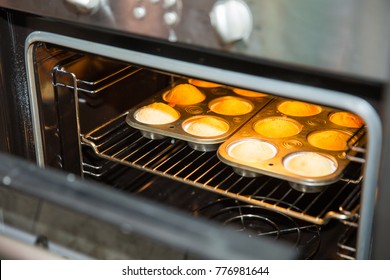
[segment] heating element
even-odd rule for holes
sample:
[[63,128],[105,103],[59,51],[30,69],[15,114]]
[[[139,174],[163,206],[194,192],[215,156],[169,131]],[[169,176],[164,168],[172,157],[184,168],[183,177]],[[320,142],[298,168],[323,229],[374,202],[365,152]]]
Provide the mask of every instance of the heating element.
[[[241,202],[235,199],[223,198],[210,203],[205,206],[195,210],[194,215],[199,216],[203,216],[231,227],[237,231],[247,234],[249,238],[260,237],[265,237],[286,242],[292,243],[300,253],[300,258],[305,259],[311,258],[318,250],[320,243],[320,227],[309,223],[303,223],[284,214],[279,213],[269,209]],[[300,211],[292,205],[283,205],[287,208],[293,209]]]

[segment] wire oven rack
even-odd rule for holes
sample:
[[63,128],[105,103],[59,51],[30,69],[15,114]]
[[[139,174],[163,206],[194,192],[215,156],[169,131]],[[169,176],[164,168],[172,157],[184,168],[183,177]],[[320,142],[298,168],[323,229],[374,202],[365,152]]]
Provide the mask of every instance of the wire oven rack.
[[355,260],[356,258],[356,245],[357,231],[357,227],[355,226],[348,226],[345,231],[342,235],[338,242],[337,247],[337,256],[341,259],[351,260]]
[[[139,71],[141,69],[134,66],[111,61],[106,59],[87,56],[74,55],[55,67],[52,72],[53,80],[53,86],[58,87],[63,87],[75,90],[75,94],[78,92],[82,92],[93,96],[107,88],[128,77]],[[96,73],[100,73],[97,78]],[[85,71],[80,71],[81,68]]]
[[345,221],[353,220],[358,216],[361,176],[361,164],[352,162],[345,172],[348,176],[319,193],[302,193],[291,188],[289,182],[266,176],[262,176],[254,178],[249,178],[238,175],[228,166],[219,161],[215,152],[206,152],[196,151],[189,147],[186,142],[170,138],[151,140],[143,137],[139,131],[128,126],[125,121],[127,112],[90,132],[81,136],[82,143],[91,147],[99,157],[109,160],[110,163],[103,163],[101,167],[85,167],[98,176],[100,172],[106,172],[105,166],[112,164],[122,164],[166,177],[231,198],[253,205],[260,206],[293,217],[319,225],[325,224],[331,219],[337,219]]

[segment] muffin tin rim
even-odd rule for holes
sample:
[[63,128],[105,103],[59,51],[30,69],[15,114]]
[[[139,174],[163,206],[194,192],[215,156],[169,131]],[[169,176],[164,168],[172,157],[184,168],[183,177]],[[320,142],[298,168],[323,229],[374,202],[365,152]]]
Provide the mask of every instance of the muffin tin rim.
[[[169,106],[170,103],[163,99],[163,94],[175,86],[188,83],[187,80],[179,80],[164,88],[138,104],[127,111],[126,123],[131,126],[141,131],[145,137],[153,139],[154,135],[158,138],[170,137],[199,145],[214,145],[223,143],[227,139],[252,117],[262,108],[272,100],[271,96],[264,96],[257,98],[246,98],[239,96],[229,88],[221,87],[208,88],[196,87],[207,97],[201,102],[190,105],[183,105],[175,104],[172,108],[179,112],[180,116],[176,121],[167,124],[155,125],[143,123],[137,120],[134,116],[135,112],[142,107],[157,102],[161,102]],[[224,134],[213,137],[203,137],[190,134],[183,130],[182,123],[189,118],[197,115],[202,115],[211,116],[223,119],[229,124],[229,130]],[[244,100],[254,106],[251,112],[241,115],[226,115],[215,113],[208,108],[208,103],[213,100],[222,97],[232,97]],[[198,113],[189,113],[186,109],[191,107],[198,108],[202,111]],[[214,150],[218,148],[217,146]]]
[[[219,159],[226,164],[231,166],[236,170],[250,171],[259,175],[266,175],[286,180],[306,186],[322,186],[329,185],[337,181],[342,177],[344,169],[349,162],[345,156],[346,150],[340,151],[334,151],[322,149],[311,145],[307,140],[309,133],[322,130],[338,130],[350,134],[352,138],[359,128],[351,128],[332,123],[329,119],[329,115],[335,112],[345,112],[342,110],[338,111],[337,109],[319,105],[323,109],[320,113],[313,116],[288,116],[277,110],[279,104],[291,99],[279,98],[275,98],[267,104],[259,111],[255,115],[220,146],[217,152]],[[318,177],[301,176],[290,172],[282,165],[284,158],[290,154],[298,152],[307,152],[305,151],[318,153],[333,158],[337,164],[336,170],[329,175]],[[227,146],[231,143],[244,138],[256,138],[262,141],[268,141],[278,148],[278,154],[270,161],[265,161],[257,165],[235,159],[229,156],[227,152]],[[304,126],[300,133],[294,136],[278,138],[273,138],[264,136],[254,131],[254,123],[264,119],[273,117],[290,118],[300,123]],[[295,140],[302,145],[298,147],[290,149],[282,145]],[[325,117],[326,124],[324,127],[321,122],[316,123],[318,120],[323,121]],[[314,120],[313,124],[308,123]]]

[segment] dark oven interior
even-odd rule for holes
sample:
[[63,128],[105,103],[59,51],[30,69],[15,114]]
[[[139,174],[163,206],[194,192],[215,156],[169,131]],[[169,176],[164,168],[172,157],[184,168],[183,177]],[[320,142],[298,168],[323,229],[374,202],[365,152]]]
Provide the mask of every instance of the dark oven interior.
[[[122,192],[145,198],[192,215],[232,227],[250,237],[264,236],[291,244],[301,252],[300,258],[337,258],[352,259],[356,257],[356,233],[358,228],[361,186],[365,149],[360,146],[356,153],[353,146],[346,154],[353,153],[351,160],[339,180],[326,186],[296,186],[287,180],[264,175],[256,176],[239,173],[233,167],[221,162],[214,148],[210,151],[202,145],[192,145],[188,141],[169,136],[160,138],[158,133],[148,134],[144,131],[131,126],[126,122],[131,108],[181,82],[195,77],[153,69],[66,48],[53,44],[38,42],[33,47],[34,77],[37,89],[35,98],[37,109],[35,118],[42,135],[40,152],[41,164],[77,174],[88,180],[100,182]],[[233,85],[226,84],[216,88],[206,89],[217,97],[223,96],[225,91],[234,89]],[[359,129],[355,134],[363,144],[364,134]],[[315,118],[306,118],[307,123],[316,125],[319,120]],[[281,98],[272,93],[270,103]],[[197,115],[196,108],[190,106],[190,114]],[[285,142],[286,146],[294,144]]]

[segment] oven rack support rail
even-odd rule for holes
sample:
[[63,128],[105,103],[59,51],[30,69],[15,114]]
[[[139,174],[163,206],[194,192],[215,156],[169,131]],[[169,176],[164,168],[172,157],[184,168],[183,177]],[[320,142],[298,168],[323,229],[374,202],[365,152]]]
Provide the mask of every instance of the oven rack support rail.
[[[105,89],[138,72],[141,69],[131,65],[121,64],[117,62],[113,63],[107,60],[99,59],[101,60],[92,59],[87,56],[74,55],[74,56],[64,61],[52,69],[53,82],[53,86],[58,87],[64,87],[69,89],[87,94],[92,96],[98,94]],[[105,69],[99,77],[78,77],[74,68],[92,67],[91,66]]]
[[337,255],[340,259],[347,260],[356,260],[356,247],[357,227],[355,226],[347,226],[346,230],[345,231],[340,238],[337,245]]
[[[262,176],[255,178],[249,178],[238,175],[228,166],[219,161],[215,152],[202,152],[193,150],[185,142],[170,138],[159,140],[151,140],[143,137],[139,131],[127,125],[125,121],[128,112],[125,113],[90,132],[81,136],[81,142],[91,147],[97,156],[109,161],[125,165],[183,182],[190,185],[207,190],[254,205],[260,206],[318,225],[326,224],[330,219],[338,219],[346,222],[355,220],[358,216],[361,187],[361,164],[352,162],[352,167],[347,169],[345,178],[330,186],[325,191],[318,193],[303,193],[290,188],[289,182],[266,176]],[[104,168],[95,168],[94,173],[99,177],[99,170],[104,172]]]

